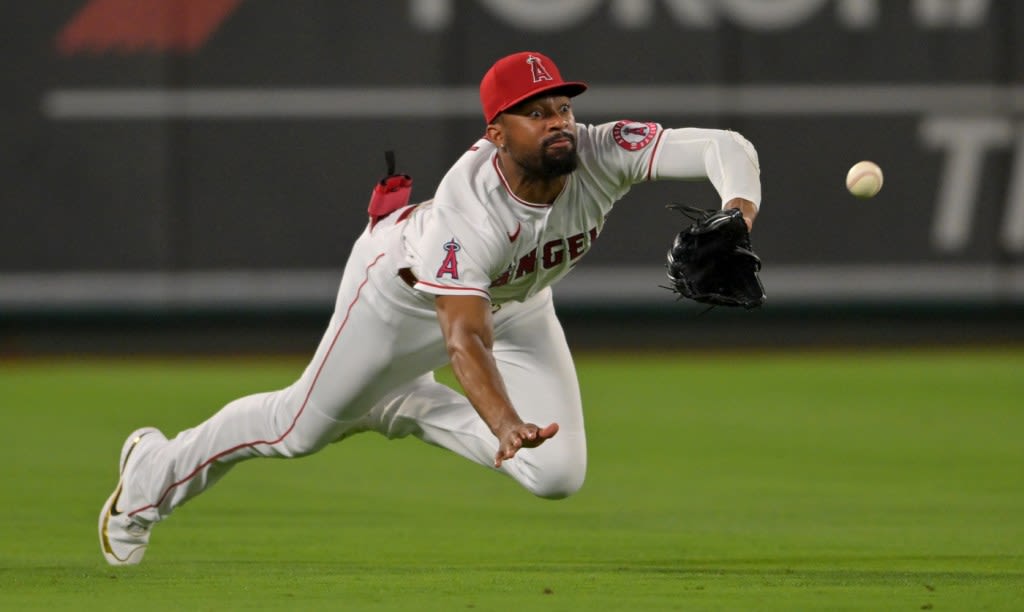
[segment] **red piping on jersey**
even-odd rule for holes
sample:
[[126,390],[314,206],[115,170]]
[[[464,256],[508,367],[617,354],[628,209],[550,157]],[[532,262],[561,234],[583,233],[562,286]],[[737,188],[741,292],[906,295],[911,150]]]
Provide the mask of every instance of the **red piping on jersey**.
[[459,287],[442,285],[421,280],[417,280],[417,284],[420,284],[435,288],[456,291],[469,291],[481,294],[485,297],[489,298],[490,294],[485,291],[476,288],[468,287]]
[[405,220],[412,214],[419,204],[415,204],[400,213],[395,222],[396,225],[401,222]]
[[357,289],[356,294],[346,310],[346,314],[332,340],[330,345],[321,362],[298,411],[286,431],[275,440],[271,441],[259,440],[240,444],[216,454],[201,463],[190,473],[185,477],[173,483],[167,487],[155,503],[141,507],[126,514],[130,517],[149,509],[159,506],[173,489],[195,477],[201,470],[220,458],[242,449],[260,444],[273,445],[279,443],[291,433],[305,409],[322,371],[349,319],[352,310],[360,297],[362,289],[367,284],[370,269],[386,254],[381,252],[365,269],[366,276]]
[[529,207],[542,209],[549,208],[552,204],[541,204],[531,203],[521,199],[512,190],[506,180],[498,164],[498,156],[496,152],[492,159],[492,163],[499,178],[502,184],[513,199],[522,204]]
[[649,161],[647,172],[646,181],[650,181],[652,174],[654,161],[655,157],[658,152],[658,147],[662,138],[664,131],[663,127],[659,132],[654,144],[653,150]]

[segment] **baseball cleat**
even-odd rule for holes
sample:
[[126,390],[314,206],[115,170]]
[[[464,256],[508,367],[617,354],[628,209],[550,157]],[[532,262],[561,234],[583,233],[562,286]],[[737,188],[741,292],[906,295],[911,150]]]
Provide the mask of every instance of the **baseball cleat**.
[[150,536],[150,526],[141,524],[119,510],[118,504],[125,482],[128,465],[133,456],[138,457],[138,448],[144,443],[167,441],[162,433],[154,427],[145,427],[132,432],[123,445],[119,463],[119,481],[115,489],[103,506],[99,515],[98,529],[101,551],[108,563],[112,565],[135,565],[142,561]]

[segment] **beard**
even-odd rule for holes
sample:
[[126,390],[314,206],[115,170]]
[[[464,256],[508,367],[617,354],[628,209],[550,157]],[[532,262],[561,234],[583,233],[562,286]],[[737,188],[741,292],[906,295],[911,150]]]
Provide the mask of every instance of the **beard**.
[[[549,137],[542,142],[539,154],[527,160],[523,159],[516,160],[523,170],[527,178],[538,180],[552,179],[569,174],[576,170],[579,161],[576,146],[576,136],[568,131]],[[570,141],[572,146],[567,149],[560,149],[556,151],[551,151],[548,146],[553,142],[562,138],[566,138]]]

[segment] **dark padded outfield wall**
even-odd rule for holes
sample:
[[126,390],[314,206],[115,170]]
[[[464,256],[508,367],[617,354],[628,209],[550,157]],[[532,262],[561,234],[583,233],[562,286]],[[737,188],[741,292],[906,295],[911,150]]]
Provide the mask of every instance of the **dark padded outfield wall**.
[[[389,0],[357,3],[328,0],[55,0],[13,3],[2,25],[5,57],[0,157],[0,313],[95,309],[287,308],[329,305],[348,249],[364,224],[368,194],[385,169],[383,151],[396,150],[399,170],[414,175],[414,197],[427,198],[449,164],[484,130],[475,87],[492,60],[511,51],[534,48],[555,57],[566,78],[587,80],[592,88],[574,102],[578,121],[594,123],[622,119],[737,129],[758,146],[764,181],[764,212],[755,231],[755,246],[764,259],[769,303],[902,302],[1000,304],[1024,301],[1024,5],[1006,0]],[[702,182],[639,185],[617,208],[587,260],[558,289],[561,304],[659,305],[672,300],[661,284],[664,252],[680,219],[663,206],[674,201],[714,207],[714,192]],[[857,201],[844,191],[845,170],[861,158],[877,161],[886,173],[884,189],[874,200]]]

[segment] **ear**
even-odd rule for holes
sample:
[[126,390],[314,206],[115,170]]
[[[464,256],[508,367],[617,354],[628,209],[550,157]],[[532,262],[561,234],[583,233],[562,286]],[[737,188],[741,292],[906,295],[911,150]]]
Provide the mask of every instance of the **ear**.
[[488,124],[485,134],[486,138],[500,148],[504,143],[504,131],[499,118],[495,122]]

